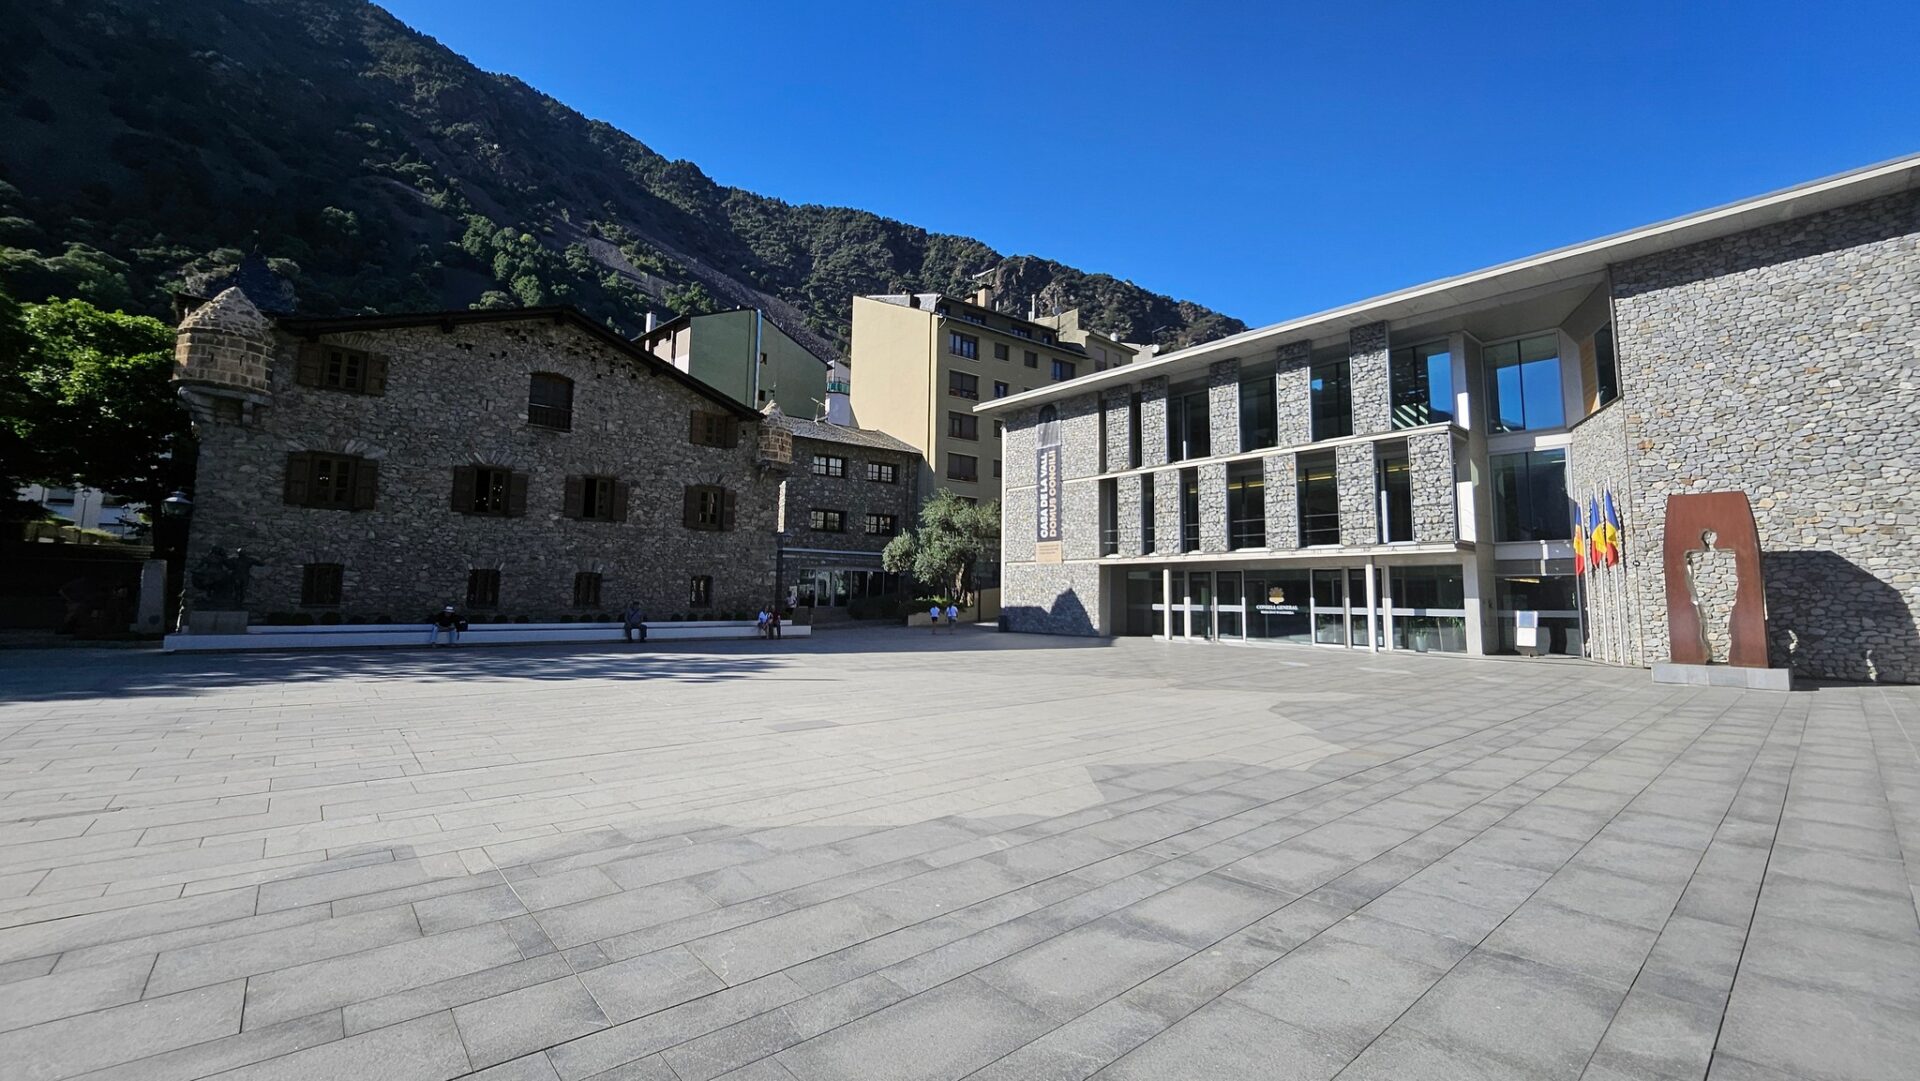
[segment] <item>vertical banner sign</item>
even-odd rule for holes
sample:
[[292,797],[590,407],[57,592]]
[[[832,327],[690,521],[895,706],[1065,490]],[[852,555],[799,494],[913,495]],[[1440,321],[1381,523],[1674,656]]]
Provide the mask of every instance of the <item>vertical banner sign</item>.
[[1062,460],[1062,447],[1057,444],[1039,446],[1036,451],[1035,490],[1036,562],[1058,562],[1061,558],[1061,506],[1063,497]]

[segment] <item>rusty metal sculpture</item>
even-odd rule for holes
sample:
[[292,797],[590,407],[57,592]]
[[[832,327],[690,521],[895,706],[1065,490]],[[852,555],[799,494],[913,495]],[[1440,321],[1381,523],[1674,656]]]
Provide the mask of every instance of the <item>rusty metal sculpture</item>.
[[1766,601],[1758,531],[1747,496],[1741,491],[1670,495],[1667,499],[1663,548],[1663,563],[1671,661],[1676,664],[1705,665],[1711,658],[1702,610],[1691,579],[1688,556],[1699,552],[1724,551],[1733,553],[1737,584],[1729,622],[1730,642],[1726,664],[1737,667],[1767,668]]

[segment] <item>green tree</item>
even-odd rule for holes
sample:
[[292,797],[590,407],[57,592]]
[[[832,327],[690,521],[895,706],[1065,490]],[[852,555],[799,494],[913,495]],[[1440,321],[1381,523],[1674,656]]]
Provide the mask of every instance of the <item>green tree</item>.
[[152,505],[192,479],[193,443],[187,417],[171,388],[173,331],[158,319],[103,311],[81,299],[21,306],[15,336],[0,328],[0,425],[10,460],[2,471],[8,479],[94,487]]
[[927,588],[939,590],[957,603],[969,602],[973,594],[973,569],[976,563],[991,552],[998,539],[1000,514],[997,500],[982,504],[970,503],[943,488],[920,509],[920,530],[903,532],[889,543],[882,554],[883,567],[890,572],[910,576]]

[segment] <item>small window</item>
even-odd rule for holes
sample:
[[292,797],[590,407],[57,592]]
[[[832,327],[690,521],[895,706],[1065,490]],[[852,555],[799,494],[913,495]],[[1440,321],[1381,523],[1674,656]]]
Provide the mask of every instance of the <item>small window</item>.
[[601,603],[602,573],[586,571],[575,573],[573,585],[573,607],[598,607]]
[[283,501],[289,505],[324,509],[361,510],[373,508],[377,499],[378,463],[372,460],[337,454],[303,452],[288,455],[283,491]]
[[897,521],[896,516],[889,514],[866,514],[865,519],[865,531],[867,535],[882,536],[894,536],[897,532]]
[[839,478],[845,476],[846,461],[845,457],[823,454],[814,454],[811,460],[811,472],[815,475]]
[[1076,368],[1075,362],[1056,359],[1051,362],[1051,375],[1054,380],[1059,381],[1075,378]]
[[384,394],[386,375],[386,359],[363,351],[327,344],[309,343],[301,346],[295,365],[295,382],[301,385],[342,392],[375,395]]
[[594,521],[625,521],[628,487],[611,476],[577,476],[567,478],[565,484],[563,513],[566,517]]
[[898,483],[898,470],[896,465],[891,463],[869,462],[866,467],[866,476],[869,481],[890,484]]
[[993,433],[996,438],[1002,437],[1004,431],[1004,421],[998,420],[993,421]]
[[958,412],[949,412],[947,433],[951,437],[966,440],[978,440],[978,418],[972,415]]
[[956,397],[971,400],[978,400],[978,377],[968,373],[957,371],[949,371],[949,395]]
[[810,512],[810,528],[814,531],[839,533],[845,530],[844,511],[838,510],[814,508]]
[[711,576],[701,575],[690,577],[689,584],[688,603],[690,607],[703,608],[712,606],[713,580]]
[[977,458],[974,456],[950,453],[948,457],[946,476],[951,479],[967,481],[977,481]]
[[705,531],[718,531],[733,529],[735,506],[735,494],[721,486],[705,485],[692,485],[685,488],[684,524],[689,528]]
[[1029,350],[1025,350],[1023,360],[1024,366],[1028,368],[1037,368],[1039,360],[1038,355],[1035,351]]
[[488,516],[517,516],[525,514],[526,475],[498,467],[472,466],[454,469],[453,510],[468,514]]
[[336,606],[341,603],[343,576],[343,565],[336,563],[309,563],[302,566],[301,605],[306,606]]
[[530,379],[528,414],[528,424],[558,430],[570,430],[572,425],[573,381],[563,376],[549,373],[534,373]]
[[956,332],[950,332],[950,352],[955,355],[970,359],[977,359],[979,342],[976,336]]
[[1604,405],[1618,398],[1620,393],[1617,361],[1615,353],[1613,332],[1610,324],[1600,328],[1595,334],[1593,341],[1596,373],[1596,392],[1598,404]]
[[689,441],[696,445],[730,448],[738,445],[738,427],[736,419],[724,413],[695,410],[690,415]]
[[1001,381],[995,381],[993,384],[993,397],[997,399],[1007,397],[1010,391],[1008,383]]
[[995,360],[1006,361],[1010,359],[1010,349],[1005,343],[995,343],[993,347],[993,355]]
[[992,463],[992,476],[997,479],[1002,476],[1002,459],[994,459]]
[[498,606],[499,600],[501,572],[497,569],[475,569],[469,571],[466,602],[469,608],[493,608]]

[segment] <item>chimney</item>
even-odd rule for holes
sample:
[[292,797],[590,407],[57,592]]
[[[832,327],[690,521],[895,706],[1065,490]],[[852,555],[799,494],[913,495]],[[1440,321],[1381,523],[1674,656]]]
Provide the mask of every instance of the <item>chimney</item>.
[[991,298],[990,291],[987,287],[983,286],[976,291],[974,298],[974,303],[979,306],[985,308],[991,308]]
[[846,368],[837,363],[830,369],[825,400],[827,423],[845,426],[852,426],[853,422],[850,400],[850,381]]
[[907,295],[907,305],[911,308],[919,309],[919,298],[917,294],[910,292]]
[[650,333],[655,330],[658,324],[657,316],[651,310],[645,314],[644,325],[645,332]]

